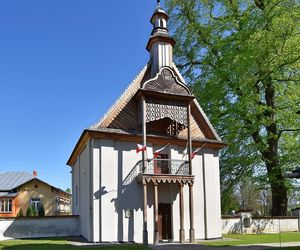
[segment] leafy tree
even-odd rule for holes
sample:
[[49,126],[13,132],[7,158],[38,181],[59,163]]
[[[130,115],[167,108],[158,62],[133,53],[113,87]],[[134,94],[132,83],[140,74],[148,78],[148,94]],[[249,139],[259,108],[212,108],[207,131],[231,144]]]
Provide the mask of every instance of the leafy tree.
[[192,84],[193,91],[223,140],[230,145],[221,153],[221,176],[223,188],[228,190],[244,176],[253,176],[263,184],[270,186],[272,195],[272,215],[285,215],[287,210],[287,195],[289,186],[284,178],[284,172],[297,166],[300,162],[300,48],[299,18],[300,14],[300,3],[296,0],[228,0],[224,1],[210,0],[195,0],[191,1],[173,0],[166,0],[171,18],[171,26],[174,30],[177,43],[175,50],[176,61],[188,82]]
[[21,218],[25,216],[24,215],[22,208],[21,208],[17,214],[17,217]]
[[65,192],[70,193],[71,193],[71,189],[69,188],[68,187],[65,191]]
[[230,189],[230,191],[226,190],[228,192],[222,192],[221,199],[221,205],[222,203],[221,210],[222,214],[224,215],[228,214],[232,214],[233,211],[236,211],[240,209],[240,205],[238,203],[237,197],[235,196],[234,191],[233,189]]
[[38,210],[38,216],[41,217],[45,216],[45,212],[44,207],[42,203],[41,202]]

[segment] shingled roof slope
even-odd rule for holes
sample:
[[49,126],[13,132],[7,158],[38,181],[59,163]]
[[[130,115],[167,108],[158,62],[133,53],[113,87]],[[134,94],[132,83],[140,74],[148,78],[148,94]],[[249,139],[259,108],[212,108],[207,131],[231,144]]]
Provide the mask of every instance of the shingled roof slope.
[[30,174],[27,172],[21,172],[23,171],[17,172],[10,171],[8,172],[0,173],[0,190],[3,191],[7,191],[12,190],[25,183],[35,178],[36,177],[31,174]]
[[89,129],[94,129],[102,127],[103,128],[107,127],[112,120],[117,116],[136,93],[140,87],[142,80],[143,80],[149,66],[146,64],[140,72],[126,89],[111,107],[106,113],[96,124],[92,125]]

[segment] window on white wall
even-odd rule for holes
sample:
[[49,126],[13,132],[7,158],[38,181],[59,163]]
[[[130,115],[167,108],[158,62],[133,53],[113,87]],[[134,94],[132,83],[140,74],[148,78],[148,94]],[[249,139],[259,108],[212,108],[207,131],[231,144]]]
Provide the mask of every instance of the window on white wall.
[[12,199],[0,199],[0,213],[11,213],[12,211]]

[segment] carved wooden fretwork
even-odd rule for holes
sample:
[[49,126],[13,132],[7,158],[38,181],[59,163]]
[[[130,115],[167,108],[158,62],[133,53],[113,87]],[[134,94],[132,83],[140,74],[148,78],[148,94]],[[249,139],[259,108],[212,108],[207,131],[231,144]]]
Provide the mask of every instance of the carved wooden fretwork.
[[148,81],[144,83],[143,88],[143,89],[148,90],[155,91],[172,94],[183,95],[191,95],[191,94],[188,88],[184,84],[180,82],[170,68],[164,67],[160,72],[155,78]]
[[177,122],[173,120],[171,124],[168,127],[166,133],[169,135],[177,135],[183,130],[187,127],[186,126]]
[[194,176],[188,176],[170,175],[154,175],[144,174],[140,174],[137,179],[139,183],[144,184],[150,183],[151,182],[159,184],[160,183],[167,183],[172,184],[170,183],[189,184],[193,184],[194,182]]
[[146,123],[166,118],[169,118],[174,121],[184,126],[187,126],[187,113],[188,113],[186,104],[182,102],[178,101],[166,100],[160,100],[152,98],[147,98],[146,103]]

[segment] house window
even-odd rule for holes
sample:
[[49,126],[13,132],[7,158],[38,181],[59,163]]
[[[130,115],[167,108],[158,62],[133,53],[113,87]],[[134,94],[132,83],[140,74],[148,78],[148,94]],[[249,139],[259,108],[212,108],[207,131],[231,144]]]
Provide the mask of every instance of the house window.
[[12,199],[0,199],[0,213],[11,213],[12,211]]
[[40,200],[39,198],[35,198],[31,199],[31,205],[37,212],[39,210],[41,201]]

